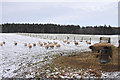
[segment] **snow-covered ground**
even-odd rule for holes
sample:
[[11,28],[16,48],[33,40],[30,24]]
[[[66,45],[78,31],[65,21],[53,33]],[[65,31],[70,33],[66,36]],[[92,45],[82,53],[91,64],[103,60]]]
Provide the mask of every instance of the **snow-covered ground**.
[[[74,39],[73,39],[69,39],[70,42],[71,40],[70,44],[64,43],[63,40],[67,39],[65,38],[66,36],[61,39],[58,39],[58,37],[55,39],[54,40],[49,38],[50,36],[54,37],[58,36],[62,37],[59,35],[55,35],[57,36],[51,34],[49,35],[45,38],[46,35],[41,34],[44,36],[42,38],[37,36],[31,37],[28,34],[26,35],[28,36],[22,36],[26,34],[21,34],[5,33],[0,33],[0,42],[1,44],[4,40],[6,43],[2,45],[4,46],[0,46],[0,75],[1,77],[18,78],[24,78],[28,76],[22,73],[28,72],[34,70],[34,68],[45,64],[46,63],[47,63],[46,57],[48,59],[49,56],[56,54],[68,54],[72,53],[85,52],[90,51],[89,46],[91,45],[86,44],[85,39],[85,38],[89,38],[87,37],[82,35],[82,38],[84,38],[84,41],[82,42],[80,42],[81,38],[81,37],[77,35],[77,38],[76,36],[75,40],[79,42],[79,45],[74,45]],[[44,42],[53,42],[51,43],[57,42],[62,46],[58,48],[58,47],[55,46],[52,50],[52,48],[46,49],[44,45],[42,46],[41,47],[38,43],[39,41],[43,43]],[[110,36],[111,38],[112,43],[116,46],[118,46],[117,40],[117,36]],[[100,41],[97,38],[99,38],[99,36],[95,36],[91,36],[92,40],[92,44],[93,44]],[[38,44],[36,46],[31,48],[24,46],[24,43],[28,43],[32,44],[34,43]],[[14,45],[14,42],[17,42],[17,45]],[[92,39],[95,38],[96,37],[96,39]],[[33,33],[32,35],[34,35]],[[37,35],[39,35],[38,33]]]

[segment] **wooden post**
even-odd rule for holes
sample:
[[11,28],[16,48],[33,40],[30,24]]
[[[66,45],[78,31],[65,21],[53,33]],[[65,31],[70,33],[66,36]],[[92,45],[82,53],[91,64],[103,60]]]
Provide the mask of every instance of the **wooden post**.
[[83,42],[83,37],[81,39]]
[[118,71],[120,71],[120,39],[119,41],[118,52]]
[[52,35],[51,38],[52,40]]
[[68,35],[67,37],[67,41],[69,39]]
[[91,42],[91,37],[90,39],[90,44]]
[[100,44],[102,39],[100,36]]
[[112,43],[111,42],[109,37],[108,43]]
[[75,38],[74,36],[74,40],[75,42]]

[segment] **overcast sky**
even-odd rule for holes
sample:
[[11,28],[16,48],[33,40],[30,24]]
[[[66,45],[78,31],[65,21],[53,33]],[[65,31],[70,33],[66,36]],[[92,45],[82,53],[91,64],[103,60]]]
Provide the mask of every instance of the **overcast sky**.
[[19,2],[12,0],[11,2],[6,0],[2,2],[2,23],[13,23],[11,22],[18,23],[49,23],[66,24],[72,24],[84,26],[87,25],[100,25],[109,24],[113,26],[118,26],[118,2],[117,0],[113,2],[113,1],[109,0],[111,1],[88,1],[84,0],[78,1],[63,1],[59,2],[55,1],[50,2],[46,1],[47,2],[40,1],[36,2],[31,0],[31,3],[30,1],[22,2],[24,1]]

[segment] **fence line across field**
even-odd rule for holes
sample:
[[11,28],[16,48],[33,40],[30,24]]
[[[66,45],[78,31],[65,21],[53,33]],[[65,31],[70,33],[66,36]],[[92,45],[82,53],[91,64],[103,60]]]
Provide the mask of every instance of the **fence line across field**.
[[73,41],[79,40],[79,41],[83,40],[87,41],[86,40],[90,42],[91,41],[100,41],[100,37],[110,37],[111,41],[111,44],[118,44],[118,36],[116,35],[87,35],[73,34],[51,34],[37,33],[17,33],[17,34],[26,36],[35,37],[42,39],[46,39],[59,40],[73,40],[71,41],[75,40]]
[[18,34],[26,36],[35,37],[37,37],[41,39],[49,39],[62,40],[88,40],[93,39],[95,40],[96,39],[97,40],[99,40],[99,36],[98,38],[95,37],[95,39],[94,39],[94,37],[93,38],[90,36],[79,35],[69,34],[41,34],[27,33],[18,33]]

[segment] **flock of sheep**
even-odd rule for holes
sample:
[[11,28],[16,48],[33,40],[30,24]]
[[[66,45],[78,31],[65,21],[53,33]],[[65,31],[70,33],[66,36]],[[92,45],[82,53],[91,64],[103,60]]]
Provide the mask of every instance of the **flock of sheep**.
[[[53,49],[55,47],[61,47],[60,43],[59,45],[58,42],[53,41],[55,42],[48,42],[50,41],[46,42],[40,42],[40,41],[37,43],[24,43],[24,46],[31,48],[37,46],[35,45],[44,46],[47,50],[49,48]],[[65,43],[69,45],[72,41],[63,40],[63,43]],[[6,42],[4,40],[1,44],[0,42],[0,46],[6,45],[5,44]],[[76,41],[74,41],[74,45],[76,45],[76,46],[80,44]],[[16,47],[18,43],[15,41],[14,40],[14,44]],[[91,42],[86,41],[87,44],[91,44]],[[82,42],[81,40],[80,42]]]
[[[43,46],[47,49],[50,48],[54,48],[56,45],[56,47],[60,47],[60,43],[59,45],[58,42],[40,42],[39,40],[38,44],[41,46]],[[35,47],[36,46],[36,42],[35,44],[34,42],[32,46],[29,42],[28,47],[31,48],[32,48],[33,45]],[[27,46],[27,43],[23,44],[26,46]]]
[[4,40],[1,44],[0,42],[0,46],[2,46],[6,43],[5,42]]

